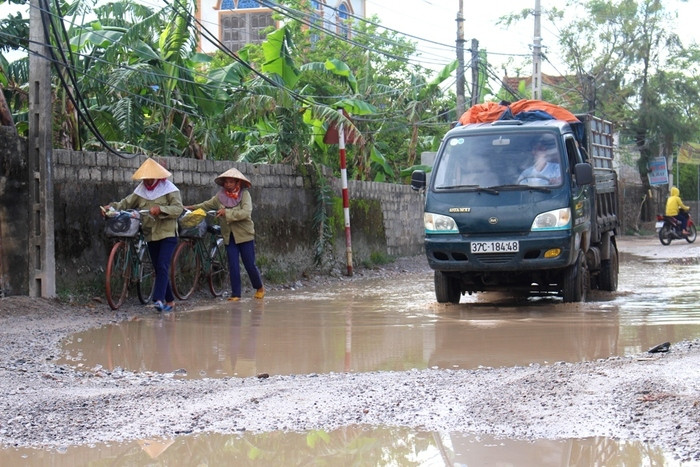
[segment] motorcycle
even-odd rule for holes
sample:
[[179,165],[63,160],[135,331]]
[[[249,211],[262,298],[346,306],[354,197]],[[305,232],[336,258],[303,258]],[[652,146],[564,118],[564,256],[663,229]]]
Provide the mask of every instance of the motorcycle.
[[662,245],[670,245],[671,241],[675,239],[676,240],[685,239],[688,243],[692,243],[696,240],[697,234],[696,228],[689,213],[686,230],[688,233],[684,235],[682,232],[681,223],[679,220],[671,216],[657,215],[656,229],[658,233],[659,239]]

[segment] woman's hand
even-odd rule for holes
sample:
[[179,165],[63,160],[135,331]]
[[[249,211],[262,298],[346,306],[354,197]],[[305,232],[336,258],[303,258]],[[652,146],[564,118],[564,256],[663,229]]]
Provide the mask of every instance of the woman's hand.
[[157,216],[161,214],[161,210],[159,205],[154,205],[149,209],[149,213],[153,216]]
[[187,205],[189,206],[184,206],[184,210],[185,209],[189,211],[192,211],[194,207],[193,205]]
[[216,213],[216,217],[224,217],[226,216],[226,212],[225,208],[220,208]]

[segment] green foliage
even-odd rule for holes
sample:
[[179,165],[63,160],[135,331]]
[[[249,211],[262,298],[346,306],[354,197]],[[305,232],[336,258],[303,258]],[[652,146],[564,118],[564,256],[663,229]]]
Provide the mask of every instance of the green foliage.
[[333,204],[333,190],[323,175],[320,166],[315,166],[316,174],[318,181],[315,187],[316,206],[314,211],[312,228],[316,235],[314,245],[314,263],[318,266],[324,264],[326,258],[332,251],[335,232],[329,214],[332,210]]
[[377,251],[371,253],[369,258],[363,261],[363,266],[369,269],[376,266],[389,264],[395,261],[396,259],[382,252],[375,252]]
[[[56,101],[62,103],[56,111],[56,145],[97,148],[103,143],[78,124],[78,113],[68,105],[68,93],[79,92],[93,122],[105,140],[119,148],[133,148],[150,155],[162,155],[298,165],[311,161],[323,164],[339,173],[338,146],[322,141],[328,128],[342,124],[347,133],[346,150],[350,178],[397,182],[402,167],[411,166],[419,151],[431,149],[448,125],[435,122],[440,109],[453,107],[454,97],[440,92],[440,84],[450,79],[457,63],[450,64],[430,80],[428,71],[407,60],[416,50],[415,45],[403,36],[379,26],[380,19],[353,24],[352,44],[328,32],[302,26],[301,22],[284,18],[279,29],[271,30],[263,44],[247,46],[233,55],[222,50],[210,56],[197,51],[198,32],[194,18],[196,2],[187,0],[156,7],[125,0],[95,5],[91,1],[75,0],[61,3],[61,16],[66,17],[68,44],[52,44],[71,53],[71,64],[61,73],[75,72],[76,90],[63,90],[55,80]],[[0,61],[3,90],[17,122],[26,121],[28,72],[26,61],[7,64]],[[28,39],[28,23],[8,17],[0,25],[17,38]],[[307,0],[289,0],[281,3],[294,17],[307,18],[310,5]],[[0,51],[18,45],[2,41]]]
[[[661,154],[669,154],[683,142],[697,137],[700,128],[697,117],[698,92],[697,65],[692,59],[698,57],[698,46],[685,47],[674,32],[673,17],[659,0],[591,0],[582,5],[578,2],[569,1],[567,6],[583,6],[584,13],[568,23],[561,23],[560,37],[566,60],[570,67],[577,72],[577,80],[584,102],[598,114],[612,120],[621,132],[621,140],[635,143],[641,155],[638,164],[641,180],[646,183],[646,168],[649,160]],[[553,20],[562,18],[563,12],[555,9],[550,14]],[[590,41],[590,37],[597,37],[597,41]]]
[[680,164],[679,169],[679,180],[675,183],[679,188],[682,198],[686,203],[691,200],[700,200],[700,194],[698,191],[698,186],[700,183],[700,165]]

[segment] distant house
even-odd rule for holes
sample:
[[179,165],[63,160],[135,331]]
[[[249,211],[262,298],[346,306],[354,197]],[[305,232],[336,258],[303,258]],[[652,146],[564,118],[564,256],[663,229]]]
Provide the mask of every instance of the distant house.
[[201,24],[200,31],[206,30],[209,34],[200,34],[199,50],[206,53],[213,53],[219,48],[206,36],[215,36],[229,51],[236,52],[248,43],[263,43],[270,26],[277,26],[272,14],[281,14],[293,21],[301,21],[305,26],[319,31],[324,30],[347,38],[351,37],[354,17],[365,18],[365,0],[311,0],[311,11],[301,12],[280,4],[273,0],[197,0],[197,16]]
[[[542,88],[543,92],[548,91],[556,95],[562,105],[568,108],[575,108],[579,106],[582,101],[583,94],[579,80],[576,76],[554,76],[542,74]],[[512,77],[505,76],[502,80],[502,85],[506,88],[515,91],[519,90],[522,82],[524,83],[525,89],[529,92],[532,86],[532,76]]]

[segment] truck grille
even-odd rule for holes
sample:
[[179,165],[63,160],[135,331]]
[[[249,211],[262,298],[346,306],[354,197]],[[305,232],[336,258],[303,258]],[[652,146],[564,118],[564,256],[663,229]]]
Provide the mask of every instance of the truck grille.
[[517,256],[513,253],[505,253],[501,254],[491,254],[477,255],[480,262],[484,264],[501,264],[509,262],[513,260]]

